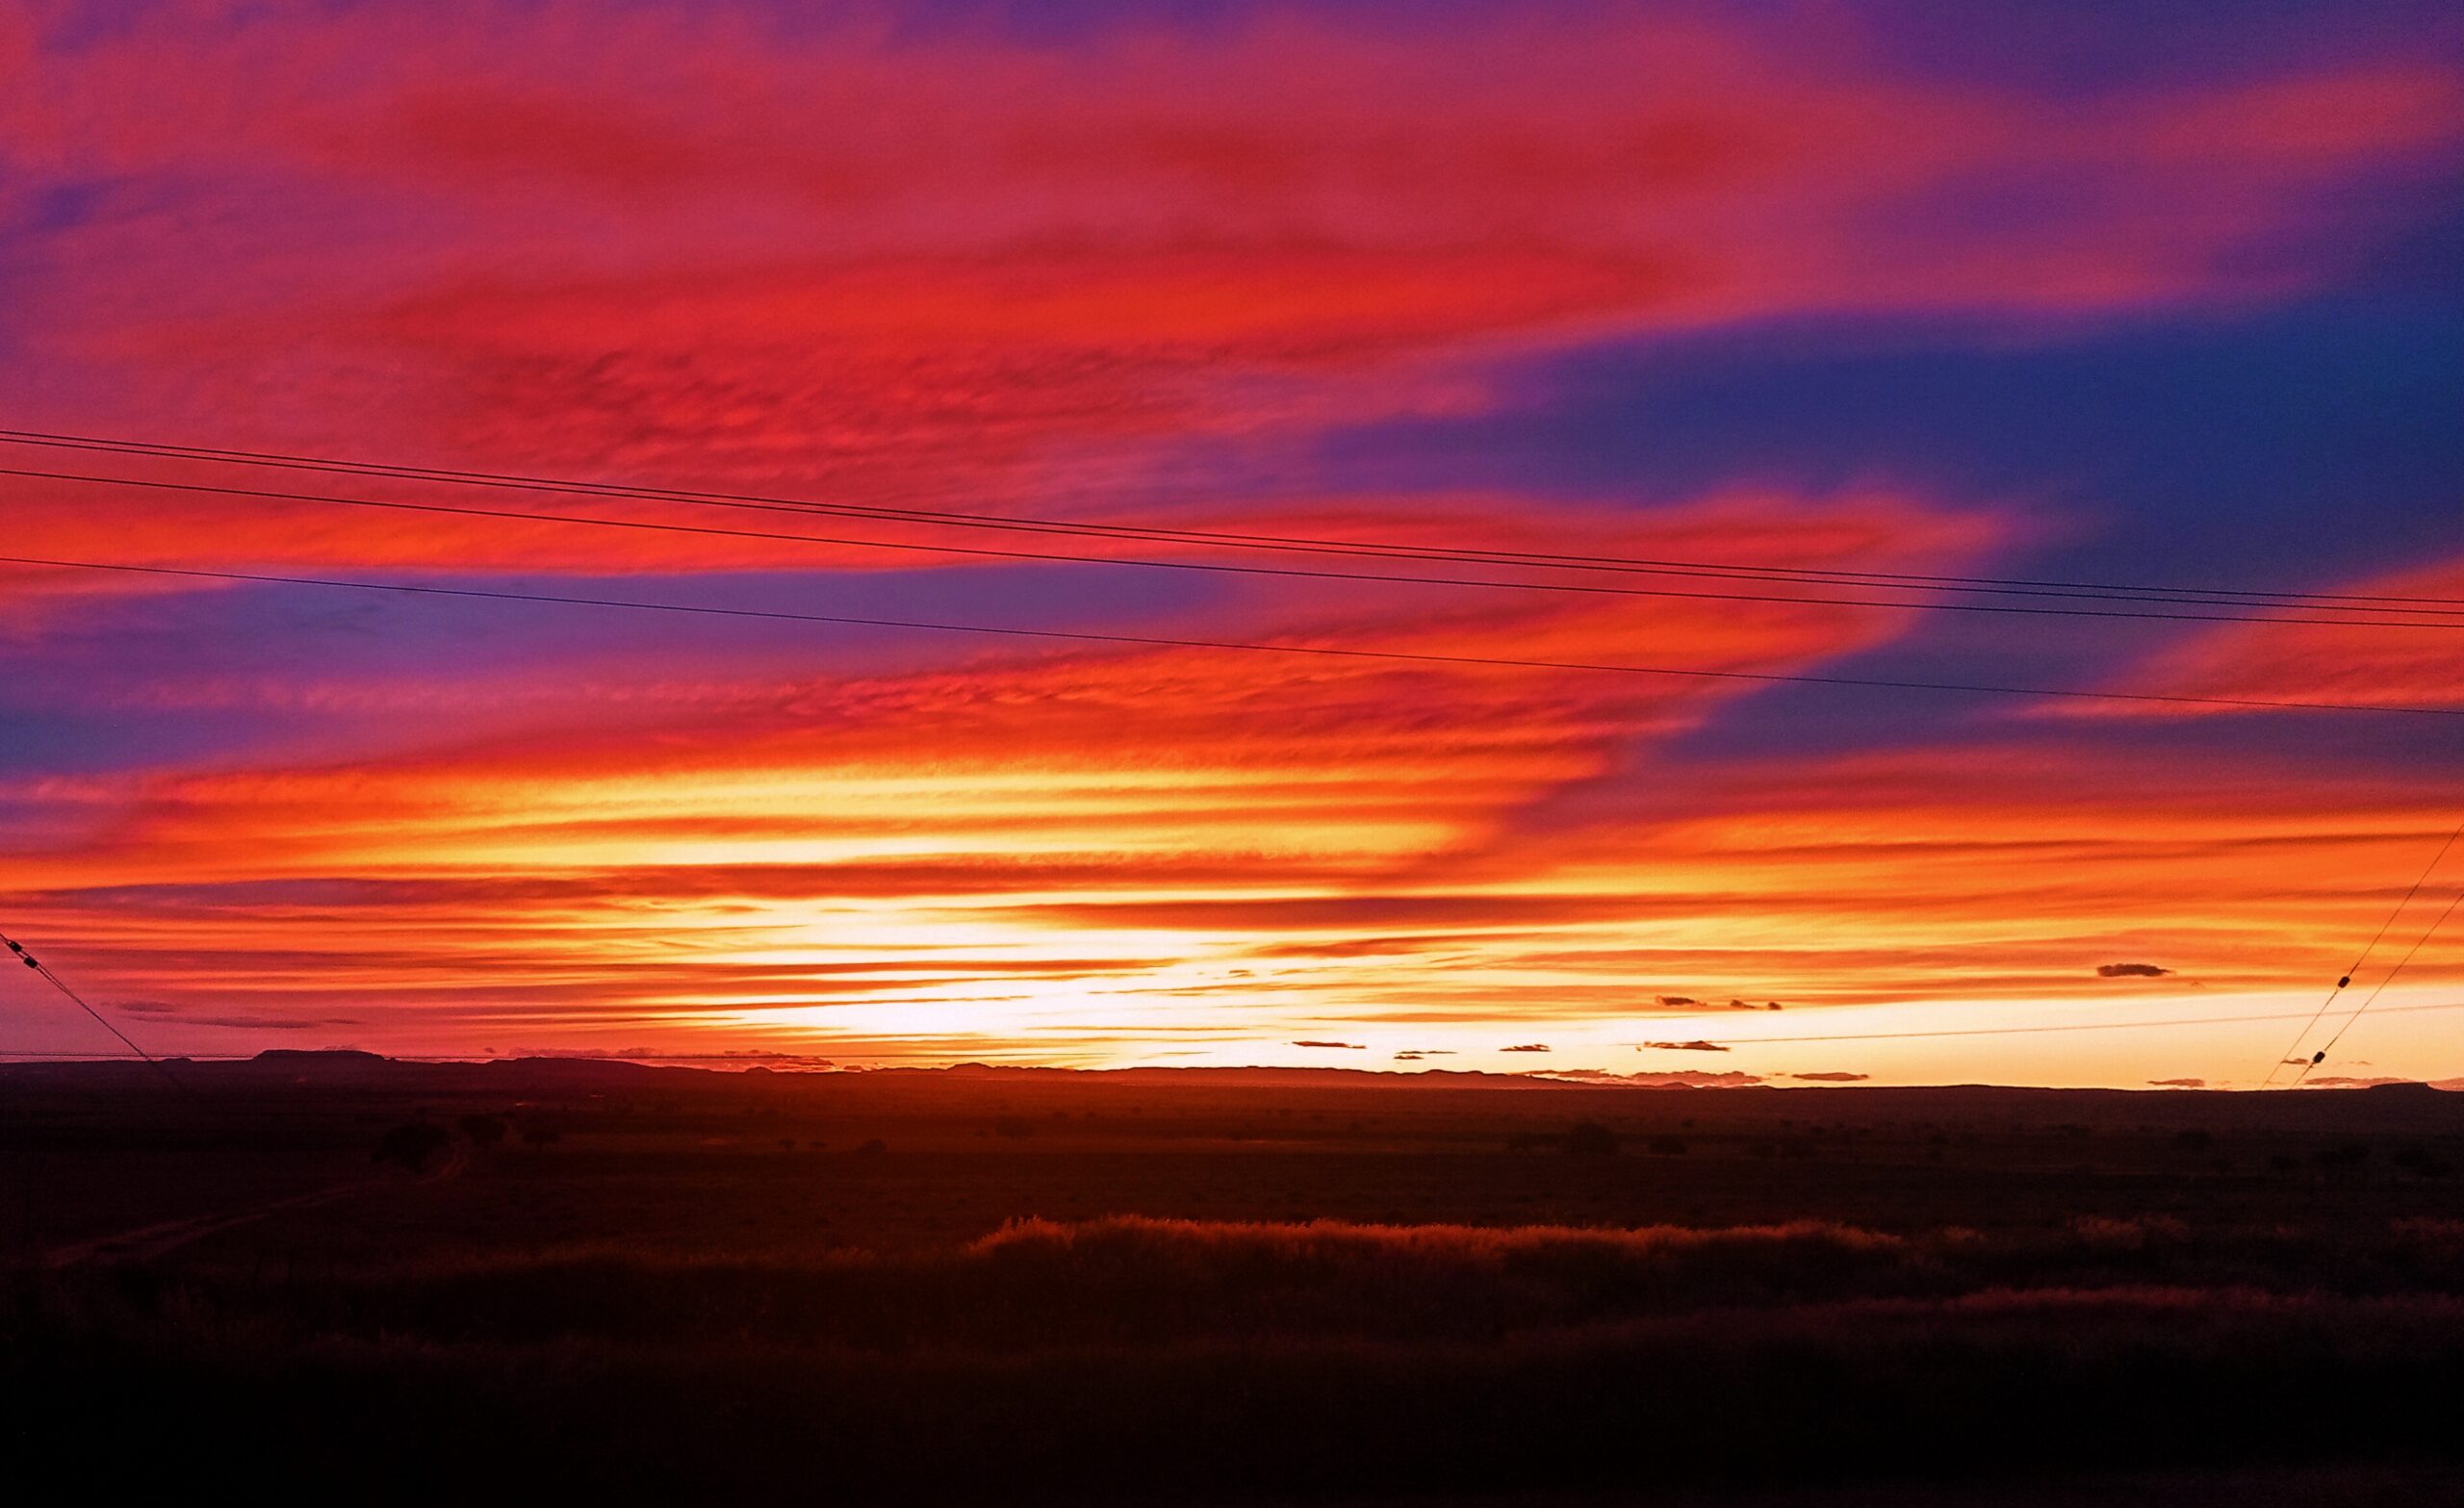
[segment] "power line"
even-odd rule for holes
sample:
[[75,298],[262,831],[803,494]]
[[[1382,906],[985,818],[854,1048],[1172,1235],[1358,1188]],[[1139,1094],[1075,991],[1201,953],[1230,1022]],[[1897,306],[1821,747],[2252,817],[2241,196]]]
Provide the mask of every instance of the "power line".
[[897,628],[1040,640],[1153,648],[1217,650],[1464,667],[1529,669],[1679,677],[1756,684],[1801,684],[1851,688],[2040,697],[2124,703],[2464,718],[2464,708],[2107,691],[1870,677],[1842,677],[1517,658],[991,626],[650,601],[595,597],[18,556],[0,556],[2,564],[193,579],[288,585],[755,620]]
[[[1804,1043],[2083,1032],[2246,1023],[2301,1019],[2299,1011],[2258,1014],[2114,1022],[2102,1022],[1810,1035],[1737,1037],[1718,1044],[1723,1049],[1786,1043]],[[2464,1001],[2445,1004],[2389,1008],[2383,1014],[2439,1011],[2464,1009]],[[1652,1050],[1648,1044],[1627,1044],[1638,1051]],[[1705,1020],[1705,1016],[1673,1019]]]
[[[604,519],[138,478],[0,468],[0,475],[505,520],[974,556],[1283,576],[1659,598],[2036,615],[2399,627],[2464,627],[2451,619],[2464,600],[2385,595],[2276,592],[1748,566],[1724,563],[1471,550],[1010,518],[539,478],[1,430],[0,441],[88,450],[602,497],[664,500],[925,524],[1383,558],[1713,577],[1759,582],[2029,596],[2380,615],[2339,619],[1762,595],[1396,575],[1104,556],[830,537],[648,521]],[[1649,675],[1729,680],[2286,709],[2464,716],[2464,709],[2091,691],[1538,660],[962,625],[112,563],[4,557],[11,564],[226,580],[1137,646],[1312,654],[1421,663]],[[2169,1020],[1751,1038],[1740,1045],[2154,1028],[2301,1018],[2294,1013]],[[185,1093],[189,1087],[17,944],[9,949]],[[2464,900],[2461,891],[2327,1044],[2333,1046]],[[2355,972],[2464,829],[2461,825],[2348,973]],[[2391,623],[2394,614],[2430,621]],[[2324,1014],[2324,1002],[2301,1034]]]
[[[2359,627],[2464,630],[2464,620],[2389,621],[2387,613],[2428,614],[2445,610],[2417,608],[2322,608],[2314,610],[2379,614],[2369,618],[2331,618],[2239,613],[2184,612],[1766,594],[1394,574],[1097,555],[815,535],[676,523],[541,513],[157,479],[0,467],[0,476],[531,523],[559,524],[654,532],[1011,560],[1327,580],[1444,586],[1619,597],[2036,616],[2225,623],[2254,623]],[[2156,599],[2100,598],[2104,601],[2161,601]]]
[[1700,575],[1768,582],[2176,602],[2185,605],[2315,607],[2321,610],[2449,614],[2464,607],[2464,599],[2145,585],[1771,566],[1589,554],[1516,551],[1014,517],[555,478],[0,428],[0,443],[148,457],[516,490],[655,500],[940,525],[1373,557],[1657,575]]
[[2433,920],[2421,936],[2354,1010],[2337,1029],[2323,1048],[2297,1071],[2295,1082],[2298,1083],[2332,1051],[2346,1034],[2373,1005],[2384,989],[2403,969],[2464,902],[2464,889],[2459,889],[2458,893]]
[[192,1097],[194,1091],[161,1061],[137,1044],[126,1033],[105,1016],[18,941],[0,934],[0,945],[73,1003],[137,1056],[143,1060],[183,1094]]
[[[2337,979],[2293,1041],[2271,1068],[2261,1087],[2272,1085],[2281,1068],[2297,1060],[2298,1049],[2339,995],[2350,983],[2403,911],[2411,903],[2455,843],[2464,836],[2464,822],[2459,822],[2457,828],[2451,831],[2350,965]],[[2323,1049],[2297,1074],[2296,1083],[2325,1057]],[[2371,1000],[2377,995],[2374,989]]]

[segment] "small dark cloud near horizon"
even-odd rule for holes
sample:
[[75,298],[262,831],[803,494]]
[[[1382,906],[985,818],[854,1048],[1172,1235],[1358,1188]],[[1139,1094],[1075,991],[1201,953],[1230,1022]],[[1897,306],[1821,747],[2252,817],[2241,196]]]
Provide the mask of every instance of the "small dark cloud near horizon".
[[1734,1010],[1764,1010],[1777,1011],[1784,1009],[1781,1002],[1774,1000],[1758,1005],[1739,997],[1732,997],[1723,1008],[1713,1002],[1694,996],[1674,994],[1656,995],[1656,1005],[1665,1009],[1725,1009]]
[[1861,1072],[1840,1071],[1796,1072],[1786,1076],[1797,1081],[1831,1083],[1863,1082],[1869,1079],[1870,1075]]
[[1727,1046],[1700,1038],[1687,1041],[1649,1041],[1639,1044],[1639,1050],[1655,1050],[1726,1053],[1732,1050]]
[[475,1057],[513,1059],[554,1059],[641,1062],[658,1064],[690,1064],[697,1063],[760,1065],[776,1064],[807,1068],[855,1068],[861,1065],[838,1062],[829,1058],[770,1049],[750,1048],[705,1051],[661,1049],[654,1047],[602,1048],[534,1046],[506,1049],[494,1046],[476,1048]]
[[1405,1050],[1396,1053],[1393,1057],[1398,1061],[1413,1061],[1441,1056],[1454,1056],[1454,1050],[1431,1049]]
[[1364,1044],[1333,1040],[1296,1040],[1290,1044],[1300,1048],[1317,1049],[1364,1050]]
[[1552,1051],[1551,1047],[1544,1043],[1527,1043],[1507,1046],[1500,1050],[1503,1052],[1514,1053],[1547,1053]]
[[1765,1076],[1741,1071],[1649,1070],[1624,1074],[1599,1069],[1548,1069],[1527,1071],[1525,1077],[1544,1080],[1620,1085],[1675,1089],[1749,1086],[1766,1084]]
[[198,1013],[200,1008],[154,999],[106,1001],[111,1009],[135,1016],[179,1021],[183,1024],[243,1030],[282,1032],[362,1026],[361,1018],[338,1016],[296,1016],[243,1011],[210,1014]]
[[2146,962],[2118,962],[2099,965],[2094,972],[2098,977],[2107,979],[2125,978],[2158,978],[2170,976],[2173,970]]
[[2191,1077],[2147,1080],[2149,1086],[2179,1088],[2204,1088],[2208,1085],[2204,1078]]

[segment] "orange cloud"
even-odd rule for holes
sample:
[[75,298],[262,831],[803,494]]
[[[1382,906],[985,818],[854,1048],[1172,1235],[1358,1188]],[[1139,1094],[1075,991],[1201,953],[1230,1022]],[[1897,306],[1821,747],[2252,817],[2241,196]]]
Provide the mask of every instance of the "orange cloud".
[[[1292,937],[1386,915],[1411,933],[1473,921],[1548,936],[1580,922],[1584,907],[1506,882],[1448,893],[1395,878],[1452,850],[1481,847],[1521,805],[1604,769],[1621,746],[1687,726],[1737,690],[1732,684],[1515,668],[1276,658],[1200,650],[1000,653],[932,671],[760,686],[649,708],[614,728],[595,706],[493,731],[440,754],[319,764],[158,772],[47,786],[55,835],[24,905],[96,940],[125,987],[164,1000],[210,984],[221,1016],[277,1000],[419,999],[418,1031],[532,1017],[577,1030],[652,1015],[706,1025],[732,1014],[878,1044],[1034,1032],[1050,1015],[1088,1039],[1170,1027],[1173,1000],[1209,995],[1209,1032],[1275,1031],[1282,1011],[1322,1006],[1337,980],[1385,968],[1373,949],[1259,951],[1261,928]],[[1308,594],[1266,592],[1228,610],[1282,641],[1574,659],[1631,658],[1704,668],[1790,668],[1879,641],[1899,623],[1832,606],[1741,616],[1710,603],[1604,599],[1430,601],[1393,588],[1330,608]],[[1981,525],[1887,499],[1792,505],[1770,498],[1722,500],[1626,520],[1624,544],[1666,551],[1707,531],[1770,559],[1838,550],[1879,566],[1960,556]],[[1553,526],[1531,514],[1491,539]],[[1594,926],[1628,912],[1604,901],[1588,907]]]
[[[2464,558],[2454,558],[2321,589],[2393,599],[2426,620],[2421,628],[2334,626],[2311,625],[2235,625],[2207,630],[2160,654],[2126,689],[2202,697],[2282,699],[2333,704],[2373,703],[2433,707],[2464,707],[2464,626],[2439,626],[2427,613],[2442,611],[2447,625],[2464,624]],[[2092,710],[2103,715],[2144,715],[2147,709],[2124,703],[2095,703]],[[2167,709],[2215,715],[2231,708]]]

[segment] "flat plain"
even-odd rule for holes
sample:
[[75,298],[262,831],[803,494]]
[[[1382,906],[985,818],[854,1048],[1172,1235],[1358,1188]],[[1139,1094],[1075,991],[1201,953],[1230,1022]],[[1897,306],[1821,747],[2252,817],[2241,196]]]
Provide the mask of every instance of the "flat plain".
[[1253,1071],[727,1073],[578,1060],[424,1065],[348,1055],[273,1055],[244,1063],[174,1063],[178,1089],[135,1063],[24,1065],[0,1071],[0,1219],[9,1264],[7,1432],[15,1459],[73,1467],[82,1495],[143,1490],[200,1453],[244,1462],[252,1483],[375,1499],[946,1500],[1808,1503],[2464,1501],[2451,1403],[2464,1383],[2464,1097],[2415,1086],[2275,1094],[1930,1088],[1659,1089],[1497,1077]]

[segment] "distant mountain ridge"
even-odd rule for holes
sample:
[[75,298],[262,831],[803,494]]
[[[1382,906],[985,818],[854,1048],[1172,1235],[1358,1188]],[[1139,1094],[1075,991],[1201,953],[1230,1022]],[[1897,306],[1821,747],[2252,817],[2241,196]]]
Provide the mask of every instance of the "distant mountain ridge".
[[15,1095],[44,1091],[174,1096],[165,1073],[207,1102],[220,1094],[301,1095],[363,1093],[419,1103],[421,1097],[574,1102],[585,1098],[626,1099],[641,1093],[779,1103],[783,1097],[824,1096],[852,1105],[937,1106],[952,1113],[980,1114],[1012,1102],[1112,1114],[1130,1096],[1181,1096],[1242,1107],[1270,1094],[1326,1110],[1364,1112],[1406,1105],[1464,1107],[1502,1094],[1523,1110],[1573,1118],[1614,1115],[1622,1105],[1681,1103],[1705,1124],[2004,1120],[2048,1127],[2183,1125],[2327,1126],[2464,1135],[2464,1085],[2401,1083],[2266,1093],[2188,1087],[2066,1088],[1976,1085],[1923,1086],[1732,1084],[1707,1086],[1473,1071],[1319,1067],[1149,1066],[1088,1069],[969,1062],[940,1067],[808,1068],[775,1061],[707,1064],[543,1055],[460,1060],[401,1060],[360,1049],[277,1049],[244,1059],[110,1059],[0,1062],[0,1110]]

